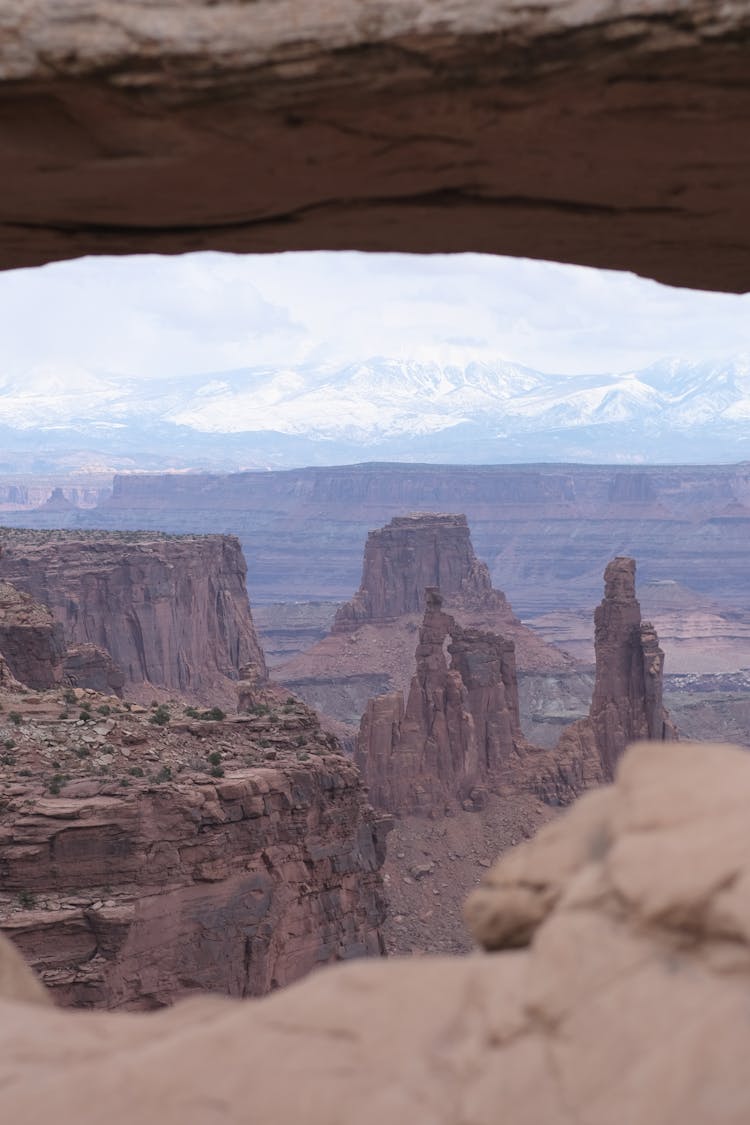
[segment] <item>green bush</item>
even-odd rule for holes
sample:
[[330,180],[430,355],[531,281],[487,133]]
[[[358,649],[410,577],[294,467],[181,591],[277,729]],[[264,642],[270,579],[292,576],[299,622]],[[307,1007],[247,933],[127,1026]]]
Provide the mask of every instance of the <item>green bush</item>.
[[21,725],[23,720],[21,714],[14,710],[9,712],[8,717],[10,722],[17,726]]
[[170,721],[170,714],[168,708],[164,705],[159,705],[157,707],[149,718],[150,723],[158,725],[167,725]]

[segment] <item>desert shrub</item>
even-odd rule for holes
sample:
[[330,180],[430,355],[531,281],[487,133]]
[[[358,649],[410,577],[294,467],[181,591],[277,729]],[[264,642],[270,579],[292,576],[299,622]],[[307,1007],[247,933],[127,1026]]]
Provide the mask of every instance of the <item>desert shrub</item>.
[[214,751],[208,754],[208,760],[211,765],[216,766],[220,764],[222,759],[221,753],[217,751]]
[[213,765],[210,770],[211,776],[219,778],[224,776],[224,769],[219,765]]
[[69,688],[64,691],[63,698],[64,702],[68,704],[75,704],[77,700],[75,692],[72,688]]
[[150,723],[158,725],[167,725],[170,721],[170,715],[169,711],[165,705],[158,705],[149,719]]
[[17,726],[21,725],[23,720],[21,714],[14,710],[8,713],[8,718],[10,722]]

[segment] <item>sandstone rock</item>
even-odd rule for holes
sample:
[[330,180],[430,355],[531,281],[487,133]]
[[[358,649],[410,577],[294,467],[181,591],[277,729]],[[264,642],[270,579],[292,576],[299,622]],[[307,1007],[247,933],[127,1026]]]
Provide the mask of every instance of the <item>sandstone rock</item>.
[[63,664],[63,677],[72,687],[87,688],[106,695],[122,696],[125,677],[106,650],[94,644],[80,644],[67,647]]
[[294,980],[321,963],[383,953],[379,929],[385,913],[379,871],[384,855],[383,825],[367,808],[357,771],[342,756],[242,770],[197,785],[189,779],[102,794],[102,782],[67,786],[60,797],[28,796],[0,821],[0,862],[3,872],[0,926],[32,964],[60,1003],[82,1007],[144,1009],[162,1006],[198,990],[212,990],[237,996],[259,995]]
[[[481,806],[481,784],[489,777],[498,777],[522,745],[513,643],[493,634],[460,627],[453,617],[443,612],[441,592],[431,587],[425,593],[427,604],[416,653],[417,667],[405,706],[399,692],[371,700],[362,719],[355,755],[376,806],[397,813],[443,811],[447,805],[477,798],[477,807]],[[446,660],[445,645],[451,657],[450,668]]]
[[393,518],[387,526],[369,533],[366,541],[361,585],[353,599],[338,609],[332,632],[346,632],[364,623],[380,622],[423,611],[424,590],[429,587],[438,587],[444,599],[458,607],[504,610],[510,618],[512,614],[503,593],[493,590],[488,568],[475,556],[465,515],[420,513]]
[[482,808],[482,782],[502,787],[509,795],[528,788],[550,804],[567,804],[585,790],[610,780],[627,742],[640,738],[671,740],[677,735],[662,702],[663,655],[653,626],[641,622],[640,608],[635,596],[635,560],[620,557],[612,561],[605,570],[605,596],[595,613],[596,643],[596,676],[589,716],[567,727],[554,750],[544,751],[525,741],[520,726],[514,643],[496,635],[461,627],[442,610],[442,599],[437,589],[427,590],[427,607],[416,654],[417,666],[405,708],[401,695],[395,692],[370,701],[362,718],[355,754],[376,806],[400,813],[439,811],[457,799],[465,808]]
[[230,682],[236,680],[241,666],[252,662],[262,680],[266,675],[265,662],[254,628],[245,585],[246,565],[237,540],[228,536],[166,536],[155,533],[138,534],[4,531],[0,575],[49,609],[64,630],[67,642],[73,645],[92,644],[107,651],[131,690],[147,683],[195,695],[209,703],[230,702],[234,707],[237,693]]
[[16,1001],[49,1006],[52,1001],[38,979],[29,968],[15,947],[0,935],[0,1004],[4,1001]]
[[0,1001],[0,1106],[9,1120],[38,1121],[53,1111],[60,1121],[203,1125],[208,1106],[220,1105],[215,1120],[323,1123],[405,1121],[426,1125],[459,1121],[487,1125],[505,1116],[522,1125],[579,1122],[583,1125],[743,1125],[750,1113],[747,1079],[747,999],[750,977],[750,862],[746,845],[746,811],[750,795],[750,760],[745,752],[726,746],[654,743],[635,746],[623,757],[615,785],[589,796],[530,841],[502,859],[469,902],[468,915],[481,940],[498,951],[467,958],[412,958],[328,969],[262,1001],[191,1000],[156,1014],[67,1013]]
[[354,598],[338,609],[330,635],[299,656],[278,666],[273,673],[309,704],[339,723],[353,736],[369,699],[378,694],[409,690],[415,638],[421,625],[424,589],[438,586],[447,610],[463,628],[498,633],[514,643],[518,666],[534,673],[571,672],[573,664],[564,653],[541,640],[516,617],[504,594],[493,588],[487,566],[475,554],[465,516],[430,513],[394,518],[386,527],[370,532],[366,541],[361,585]]
[[[35,689],[47,689],[61,680],[64,645],[62,626],[56,622],[48,609],[43,605],[38,604],[31,596],[7,582],[0,580],[0,651],[12,675],[24,684]],[[0,557],[0,567],[4,560]]]
[[7,87],[9,118],[1,149],[0,263],[6,268],[90,253],[344,249],[443,252],[475,250],[630,269],[679,286],[750,290],[743,189],[750,171],[745,140],[750,112],[744,49],[750,18],[744,3],[708,4],[692,0],[544,0],[536,4],[375,0],[364,10],[351,0],[191,3],[21,0],[3,13],[0,76]]
[[609,563],[604,574],[605,588],[604,598],[595,612],[595,647],[597,672],[590,714],[606,780],[612,780],[616,763],[627,744],[638,739],[662,739],[674,737],[674,730],[662,705],[662,679],[664,656],[652,625],[641,621],[640,607],[635,595],[635,560],[619,557]]
[[662,703],[664,655],[652,624],[641,622],[640,606],[635,596],[635,560],[618,556],[605,568],[605,596],[595,611],[596,676],[589,715],[564,730],[553,752],[528,763],[534,778],[531,786],[546,802],[565,805],[585,790],[612,779],[619,759],[628,743],[638,739],[675,740],[678,733]]

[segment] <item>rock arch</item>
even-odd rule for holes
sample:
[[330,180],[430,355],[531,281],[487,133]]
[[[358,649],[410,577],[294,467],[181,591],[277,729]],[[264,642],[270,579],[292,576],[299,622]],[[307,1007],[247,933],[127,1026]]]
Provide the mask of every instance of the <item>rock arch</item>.
[[201,249],[264,251],[321,248],[434,252],[478,250],[630,269],[672,284],[738,291],[750,289],[750,239],[745,214],[750,165],[750,69],[747,65],[748,5],[659,0],[551,0],[537,4],[433,0],[305,0],[155,1],[145,5],[134,0],[17,0],[0,19],[0,266],[7,268],[89,253],[178,252]]

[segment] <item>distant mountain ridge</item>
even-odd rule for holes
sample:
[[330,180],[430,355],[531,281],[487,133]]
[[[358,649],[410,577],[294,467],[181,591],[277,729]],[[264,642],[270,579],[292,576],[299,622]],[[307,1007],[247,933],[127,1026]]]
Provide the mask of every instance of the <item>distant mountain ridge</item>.
[[442,364],[377,357],[343,366],[311,365],[285,369],[257,368],[170,378],[128,379],[67,367],[39,367],[15,379],[0,377],[0,467],[10,470],[33,447],[49,469],[64,458],[121,468],[270,468],[380,460],[504,463],[554,460],[633,463],[655,461],[729,461],[750,456],[750,355],[715,361],[663,360],[639,371],[597,375],[553,375],[503,361]]

